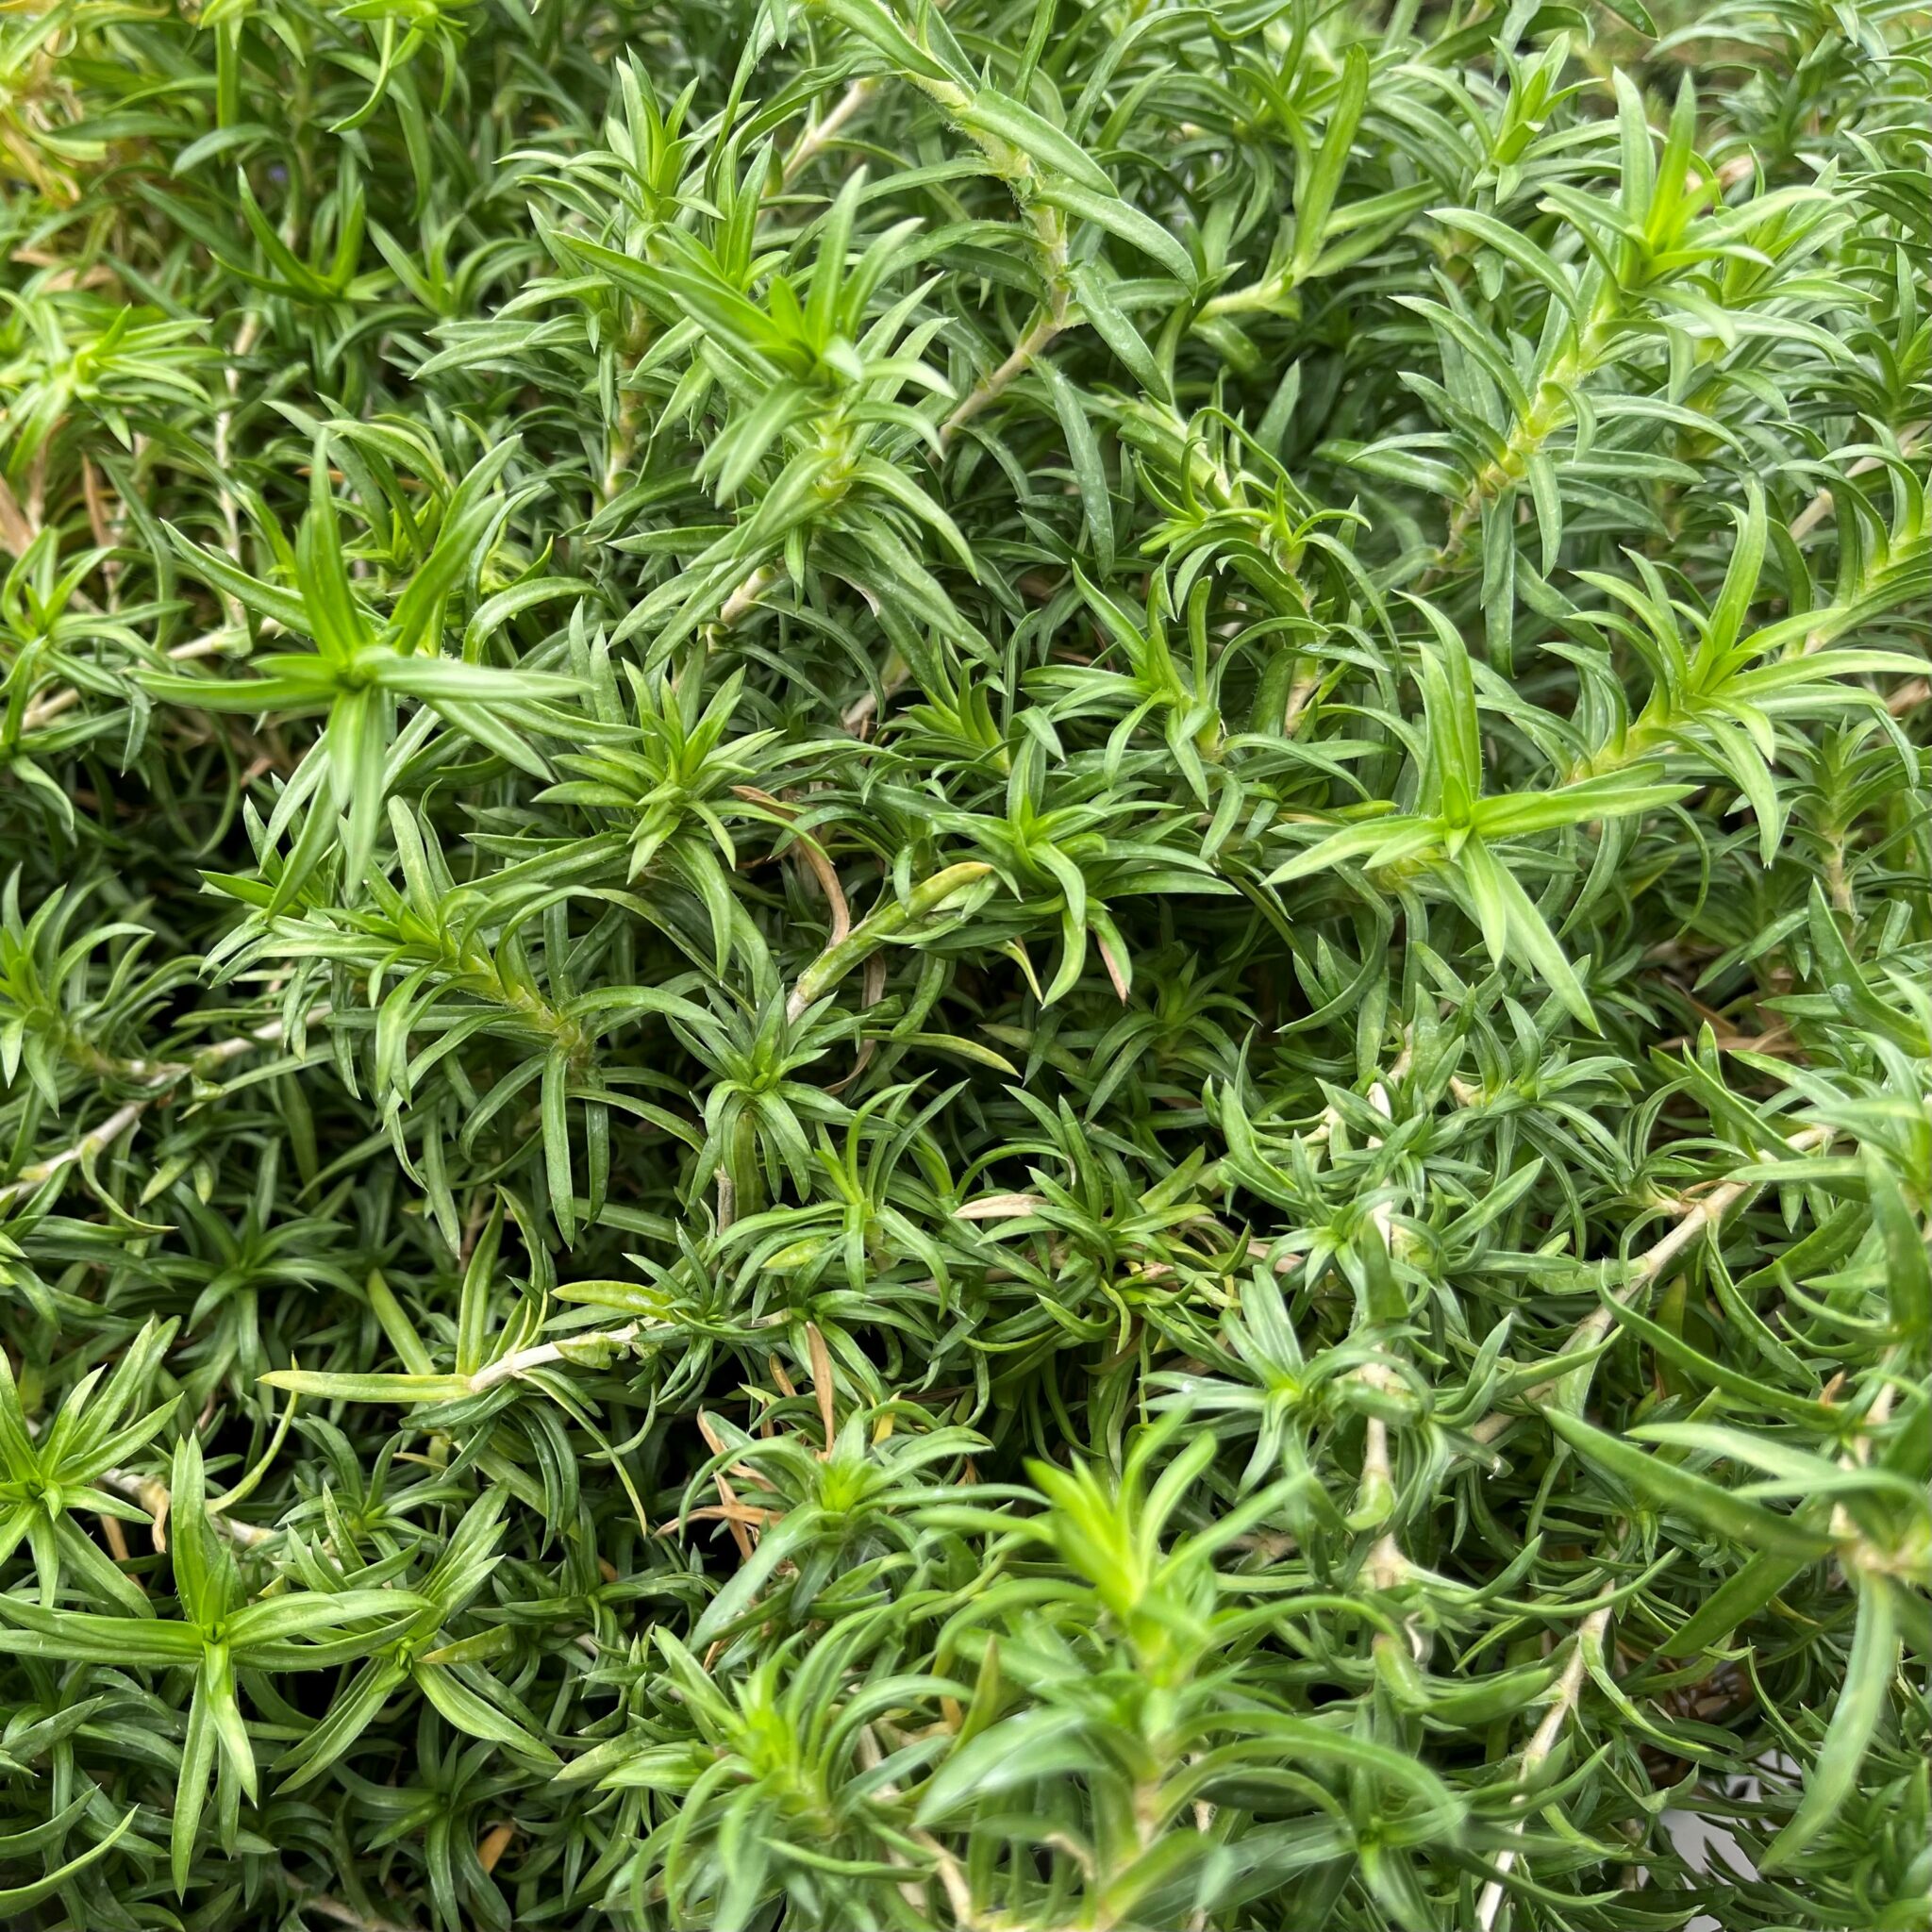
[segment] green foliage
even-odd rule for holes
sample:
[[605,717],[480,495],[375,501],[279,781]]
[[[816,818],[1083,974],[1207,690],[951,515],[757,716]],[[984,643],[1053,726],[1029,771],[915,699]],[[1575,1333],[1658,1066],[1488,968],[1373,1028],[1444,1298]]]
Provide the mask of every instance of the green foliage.
[[[1220,1932],[1926,1926],[1931,1891],[1932,969],[1927,25],[1923,9],[1790,0],[1317,8],[1304,0],[32,0],[0,32],[0,1920],[25,1932]],[[1681,1813],[1735,1840],[1693,1857]]]

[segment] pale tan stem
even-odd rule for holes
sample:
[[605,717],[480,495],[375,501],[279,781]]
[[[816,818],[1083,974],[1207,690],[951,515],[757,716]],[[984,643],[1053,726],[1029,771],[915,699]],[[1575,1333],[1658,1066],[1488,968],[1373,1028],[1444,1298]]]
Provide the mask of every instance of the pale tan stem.
[[[166,1551],[166,1524],[172,1506],[172,1495],[167,1486],[158,1479],[117,1468],[104,1470],[97,1480],[147,1509],[152,1523],[152,1534],[157,1551]],[[208,1515],[216,1529],[245,1548],[272,1541],[277,1532],[231,1518],[210,1507]]]
[[[1672,1262],[1707,1230],[1719,1224],[1728,1210],[1761,1183],[1748,1179],[1726,1181],[1701,1197],[1679,1201],[1680,1222],[1656,1244],[1635,1259],[1630,1276],[1614,1295],[1614,1303],[1627,1305],[1636,1294],[1657,1279]],[[1605,1301],[1574,1328],[1558,1354],[1569,1355],[1591,1347],[1606,1335],[1614,1320],[1613,1301]],[[1478,1442],[1489,1443],[1520,1418],[1512,1412],[1498,1409],[1486,1417],[1470,1432]],[[1833,1137],[1831,1128],[1813,1127],[1790,1138],[1784,1144],[1790,1154],[1804,1154],[1827,1145]],[[1527,1390],[1524,1400],[1534,1403],[1547,1398],[1557,1388],[1561,1377],[1553,1377]]]
[[[909,1835],[934,1860],[934,1875],[946,1894],[956,1922],[962,1928],[977,1928],[981,1924],[970,1887],[958,1862],[941,1841],[915,1825]],[[856,1742],[856,1755],[862,1770],[874,1771],[885,1759],[871,1724],[860,1728]],[[902,1893],[915,1907],[925,1906],[923,1881],[903,1887]],[[889,1781],[878,1786],[878,1796],[886,1803],[895,1802],[902,1796],[897,1787]],[[897,1865],[903,1859],[889,1851],[890,1861]]]
[[[1518,1784],[1526,1789],[1556,1748],[1579,1699],[1588,1670],[1587,1647],[1601,1641],[1611,1613],[1608,1606],[1592,1612],[1580,1626],[1573,1652],[1558,1681],[1557,1694],[1522,1756]],[[1507,1891],[1500,1878],[1490,1881],[1480,1896],[1476,1910],[1477,1932],[1491,1932]],[[1497,1858],[1498,1872],[1507,1874],[1517,1862],[1518,1851],[1514,1846],[1504,1849]],[[1520,1820],[1515,1830],[1520,1838],[1522,1826]]]
[[997,400],[1010,383],[1025,373],[1064,328],[1064,304],[1046,309],[1003,362],[962,399],[940,427],[941,446],[948,445],[962,427]]
[[539,1343],[511,1353],[483,1367],[469,1377],[470,1393],[479,1395],[508,1381],[517,1379],[535,1370],[571,1359],[575,1352],[592,1346],[609,1347],[614,1353],[630,1345],[643,1329],[642,1321],[636,1321],[620,1329],[574,1335],[557,1342]]
[[0,1188],[0,1205],[24,1192],[27,1192],[73,1165],[103,1152],[138,1122],[151,1101],[143,1097],[125,1104],[72,1145],[50,1158],[24,1168],[13,1181]]
[[[75,687],[65,687],[43,697],[35,700],[24,709],[21,724],[22,735],[42,728],[80,701],[81,693]],[[207,633],[170,648],[166,656],[173,661],[188,661],[218,654],[237,634],[230,628]]]
[[733,591],[721,610],[718,622],[725,628],[735,625],[756,604],[764,591],[777,580],[780,573],[772,565],[763,565],[756,569]]
[[344,1902],[324,1893],[311,1893],[301,1900],[301,1909],[313,1912],[351,1928],[351,1932],[411,1932],[409,1928],[392,1921],[365,1917]]
[[[1871,1436],[1889,1421],[1896,1393],[1896,1385],[1888,1382],[1877,1393],[1846,1451],[1838,1457],[1840,1467],[1850,1470],[1869,1466],[1872,1449]],[[1833,1536],[1856,1546],[1863,1541],[1857,1525],[1841,1504],[1834,1507],[1830,1527]]]
[[[151,1520],[151,1534],[156,1551],[166,1553],[166,1524],[172,1506],[172,1493],[159,1479],[111,1466],[100,1472],[94,1480],[137,1503],[147,1511]],[[212,1499],[208,1511],[217,1529],[246,1547],[271,1540],[275,1532],[241,1522],[230,1522],[221,1512],[225,1502],[237,1499],[237,1491],[230,1491],[228,1497]],[[38,1437],[42,1425],[38,1419],[27,1419],[26,1426],[29,1436]],[[114,1524],[108,1541],[119,1535],[119,1525],[113,1518],[102,1518],[104,1524]],[[117,1547],[116,1556],[125,1555]]]
[[854,81],[835,106],[820,121],[808,127],[785,159],[781,172],[781,184],[788,189],[822,151],[838,136],[848,122],[861,110],[879,88],[878,76],[865,76]]
[[[138,1124],[146,1109],[191,1074],[203,1074],[263,1044],[279,1041],[284,1033],[281,1021],[268,1023],[250,1033],[218,1042],[183,1062],[130,1063],[123,1070],[149,1079],[155,1091],[125,1103],[71,1146],[25,1169],[0,1189],[1,1207],[69,1168],[104,1151]],[[327,1007],[317,1007],[306,1017],[311,1024],[327,1014]]]
[[[1830,489],[1820,489],[1790,525],[1790,536],[1800,543],[1833,509],[1835,501]],[[1899,455],[1909,455],[1928,425],[1918,423],[1901,432],[1898,439]],[[1883,458],[1874,456],[1857,459],[1844,473],[1847,477],[1855,477],[1880,466]]]
[[[1366,1417],[1361,1488],[1365,1497],[1386,1495],[1392,1511],[1395,1489],[1386,1422],[1376,1415]],[[1407,1576],[1409,1566],[1391,1529],[1385,1529],[1369,1550],[1364,1568],[1374,1589],[1392,1591]],[[1374,1203],[1368,1215],[1386,1252],[1392,1247],[1391,1208],[1386,1199]],[[1386,1082],[1379,1078],[1371,1085],[1368,1097],[1373,1108],[1386,1121],[1393,1118]],[[1355,1372],[1357,1379],[1372,1384],[1391,1379],[1380,1364],[1367,1363]],[[1386,1077],[1396,1081],[1407,1070],[1411,1054],[1407,1043]],[[1368,1140],[1371,1149],[1382,1145],[1378,1135]]]
[[[260,332],[260,316],[254,311],[247,312],[238,332],[226,375],[227,405],[216,416],[213,442],[214,461],[222,479],[219,489],[219,503],[227,540],[226,548],[238,565],[241,561],[241,536],[238,505],[226,480],[233,420],[240,400],[240,359],[250,353]],[[231,617],[239,619],[240,612],[231,610]]]
[[[858,737],[868,736],[878,708],[881,694],[869,689],[841,716],[841,726],[848,734]],[[889,658],[879,683],[885,698],[891,698],[911,677],[911,668],[895,651]]]
[[[1386,1252],[1392,1247],[1391,1220],[1392,1209],[1385,1198],[1374,1204],[1369,1211],[1369,1220],[1375,1229]],[[1380,1079],[1372,1084],[1368,1097],[1373,1108],[1386,1120],[1392,1119],[1390,1098],[1387,1088]],[[1406,1071],[1409,1057],[1409,1048],[1406,1045],[1389,1073],[1388,1079],[1399,1079]],[[1380,1136],[1370,1136],[1367,1144],[1370,1149],[1378,1148],[1382,1143]]]
[[[1366,1493],[1373,1486],[1392,1496],[1394,1487],[1386,1424],[1380,1417],[1371,1416],[1366,1419],[1362,1470],[1362,1489]],[[1392,1531],[1385,1529],[1372,1545],[1364,1561],[1364,1570],[1373,1587],[1383,1591],[1394,1590],[1407,1575],[1408,1565]]]

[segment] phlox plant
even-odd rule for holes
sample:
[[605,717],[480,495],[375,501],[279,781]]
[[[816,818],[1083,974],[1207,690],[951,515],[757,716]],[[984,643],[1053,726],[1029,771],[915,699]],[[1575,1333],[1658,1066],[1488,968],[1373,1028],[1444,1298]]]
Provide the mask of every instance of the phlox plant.
[[49,1932],[1904,1932],[1932,1924],[1932,541],[1925,500],[1932,403],[1932,18],[1894,0],[8,0],[0,47],[0,1925]]

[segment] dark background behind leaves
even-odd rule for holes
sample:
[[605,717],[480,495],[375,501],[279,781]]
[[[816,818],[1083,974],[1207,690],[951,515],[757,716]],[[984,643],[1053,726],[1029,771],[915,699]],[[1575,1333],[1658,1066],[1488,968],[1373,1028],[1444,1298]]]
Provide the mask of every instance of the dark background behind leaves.
[[[904,0],[61,0],[0,15],[0,1919],[25,1927],[1420,1928],[1924,1925],[1927,1888],[1928,1096],[1926,19],[1921,9],[1774,0],[1596,10]],[[1687,1867],[1665,1810],[1729,1828],[1744,1864]]]

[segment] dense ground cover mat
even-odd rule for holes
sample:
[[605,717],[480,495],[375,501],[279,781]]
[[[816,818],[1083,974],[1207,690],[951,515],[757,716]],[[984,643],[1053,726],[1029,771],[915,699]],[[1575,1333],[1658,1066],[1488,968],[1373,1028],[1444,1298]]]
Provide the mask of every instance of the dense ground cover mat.
[[25,1932],[1625,1932],[1926,1925],[1932,1299],[1932,827],[1928,827],[1928,15],[1890,0],[1338,5],[1284,0],[27,0],[0,28],[0,1924]]

